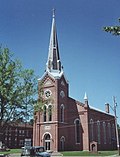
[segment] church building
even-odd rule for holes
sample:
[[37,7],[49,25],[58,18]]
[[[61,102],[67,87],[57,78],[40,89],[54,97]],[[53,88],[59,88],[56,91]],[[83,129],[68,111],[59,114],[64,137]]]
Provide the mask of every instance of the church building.
[[111,150],[116,149],[116,140],[115,121],[115,117],[109,113],[109,106],[110,105],[106,104],[107,112],[101,111],[97,109],[90,106],[88,100],[86,92],[83,103],[74,99],[69,96],[69,83],[64,74],[64,72],[60,57],[58,42],[57,36],[55,18],[55,14],[53,10],[52,20],[52,24],[48,54],[48,57],[46,65],[46,69],[42,77],[38,81],[38,103],[37,110],[35,110],[34,115],[33,138],[33,146],[44,146],[46,150],[51,151],[80,151],[85,150],[83,151],[98,150]]

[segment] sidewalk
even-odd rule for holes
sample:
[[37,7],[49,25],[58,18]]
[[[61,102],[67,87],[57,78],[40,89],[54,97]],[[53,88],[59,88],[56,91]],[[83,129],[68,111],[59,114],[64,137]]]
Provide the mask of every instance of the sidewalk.
[[[10,154],[10,157],[21,157],[21,154],[19,153],[15,153],[17,154]],[[25,156],[24,155],[24,157],[25,157]]]

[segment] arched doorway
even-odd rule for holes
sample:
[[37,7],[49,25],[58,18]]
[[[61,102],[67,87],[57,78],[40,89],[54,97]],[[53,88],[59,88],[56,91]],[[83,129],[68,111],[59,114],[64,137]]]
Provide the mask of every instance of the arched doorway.
[[97,148],[97,142],[93,141],[91,142],[90,143],[90,151],[93,152],[97,152],[98,151]]
[[46,151],[51,149],[51,144],[50,133],[49,135],[48,133],[44,135],[44,146],[46,150]]

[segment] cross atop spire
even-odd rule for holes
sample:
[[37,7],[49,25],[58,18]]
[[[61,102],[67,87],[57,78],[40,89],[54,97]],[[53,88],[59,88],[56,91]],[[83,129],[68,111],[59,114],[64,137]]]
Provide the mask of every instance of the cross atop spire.
[[46,71],[51,72],[56,72],[60,73],[62,69],[61,67],[61,63],[59,53],[58,42],[57,38],[57,34],[55,22],[55,9],[51,10],[53,11],[52,20],[52,25],[51,30],[50,41],[49,46],[48,59],[46,65]]
[[53,16],[51,17],[55,18],[55,9],[53,7],[52,12],[53,10]]

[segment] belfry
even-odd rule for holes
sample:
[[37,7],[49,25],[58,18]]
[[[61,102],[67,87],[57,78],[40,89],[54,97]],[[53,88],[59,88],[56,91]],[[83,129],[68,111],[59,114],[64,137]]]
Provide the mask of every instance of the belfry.
[[38,104],[38,109],[34,113],[33,137],[33,146],[44,146],[47,151],[83,151],[81,150],[90,151],[91,149],[104,150],[112,150],[116,148],[116,143],[115,120],[114,116],[109,113],[104,112],[94,108],[89,105],[87,94],[85,93],[84,101],[83,103],[70,97],[69,94],[69,85],[64,73],[61,62],[60,57],[56,27],[55,18],[55,12],[53,9],[51,32],[49,46],[47,63],[46,64],[46,69],[42,77],[38,81],[38,100],[42,103]]

